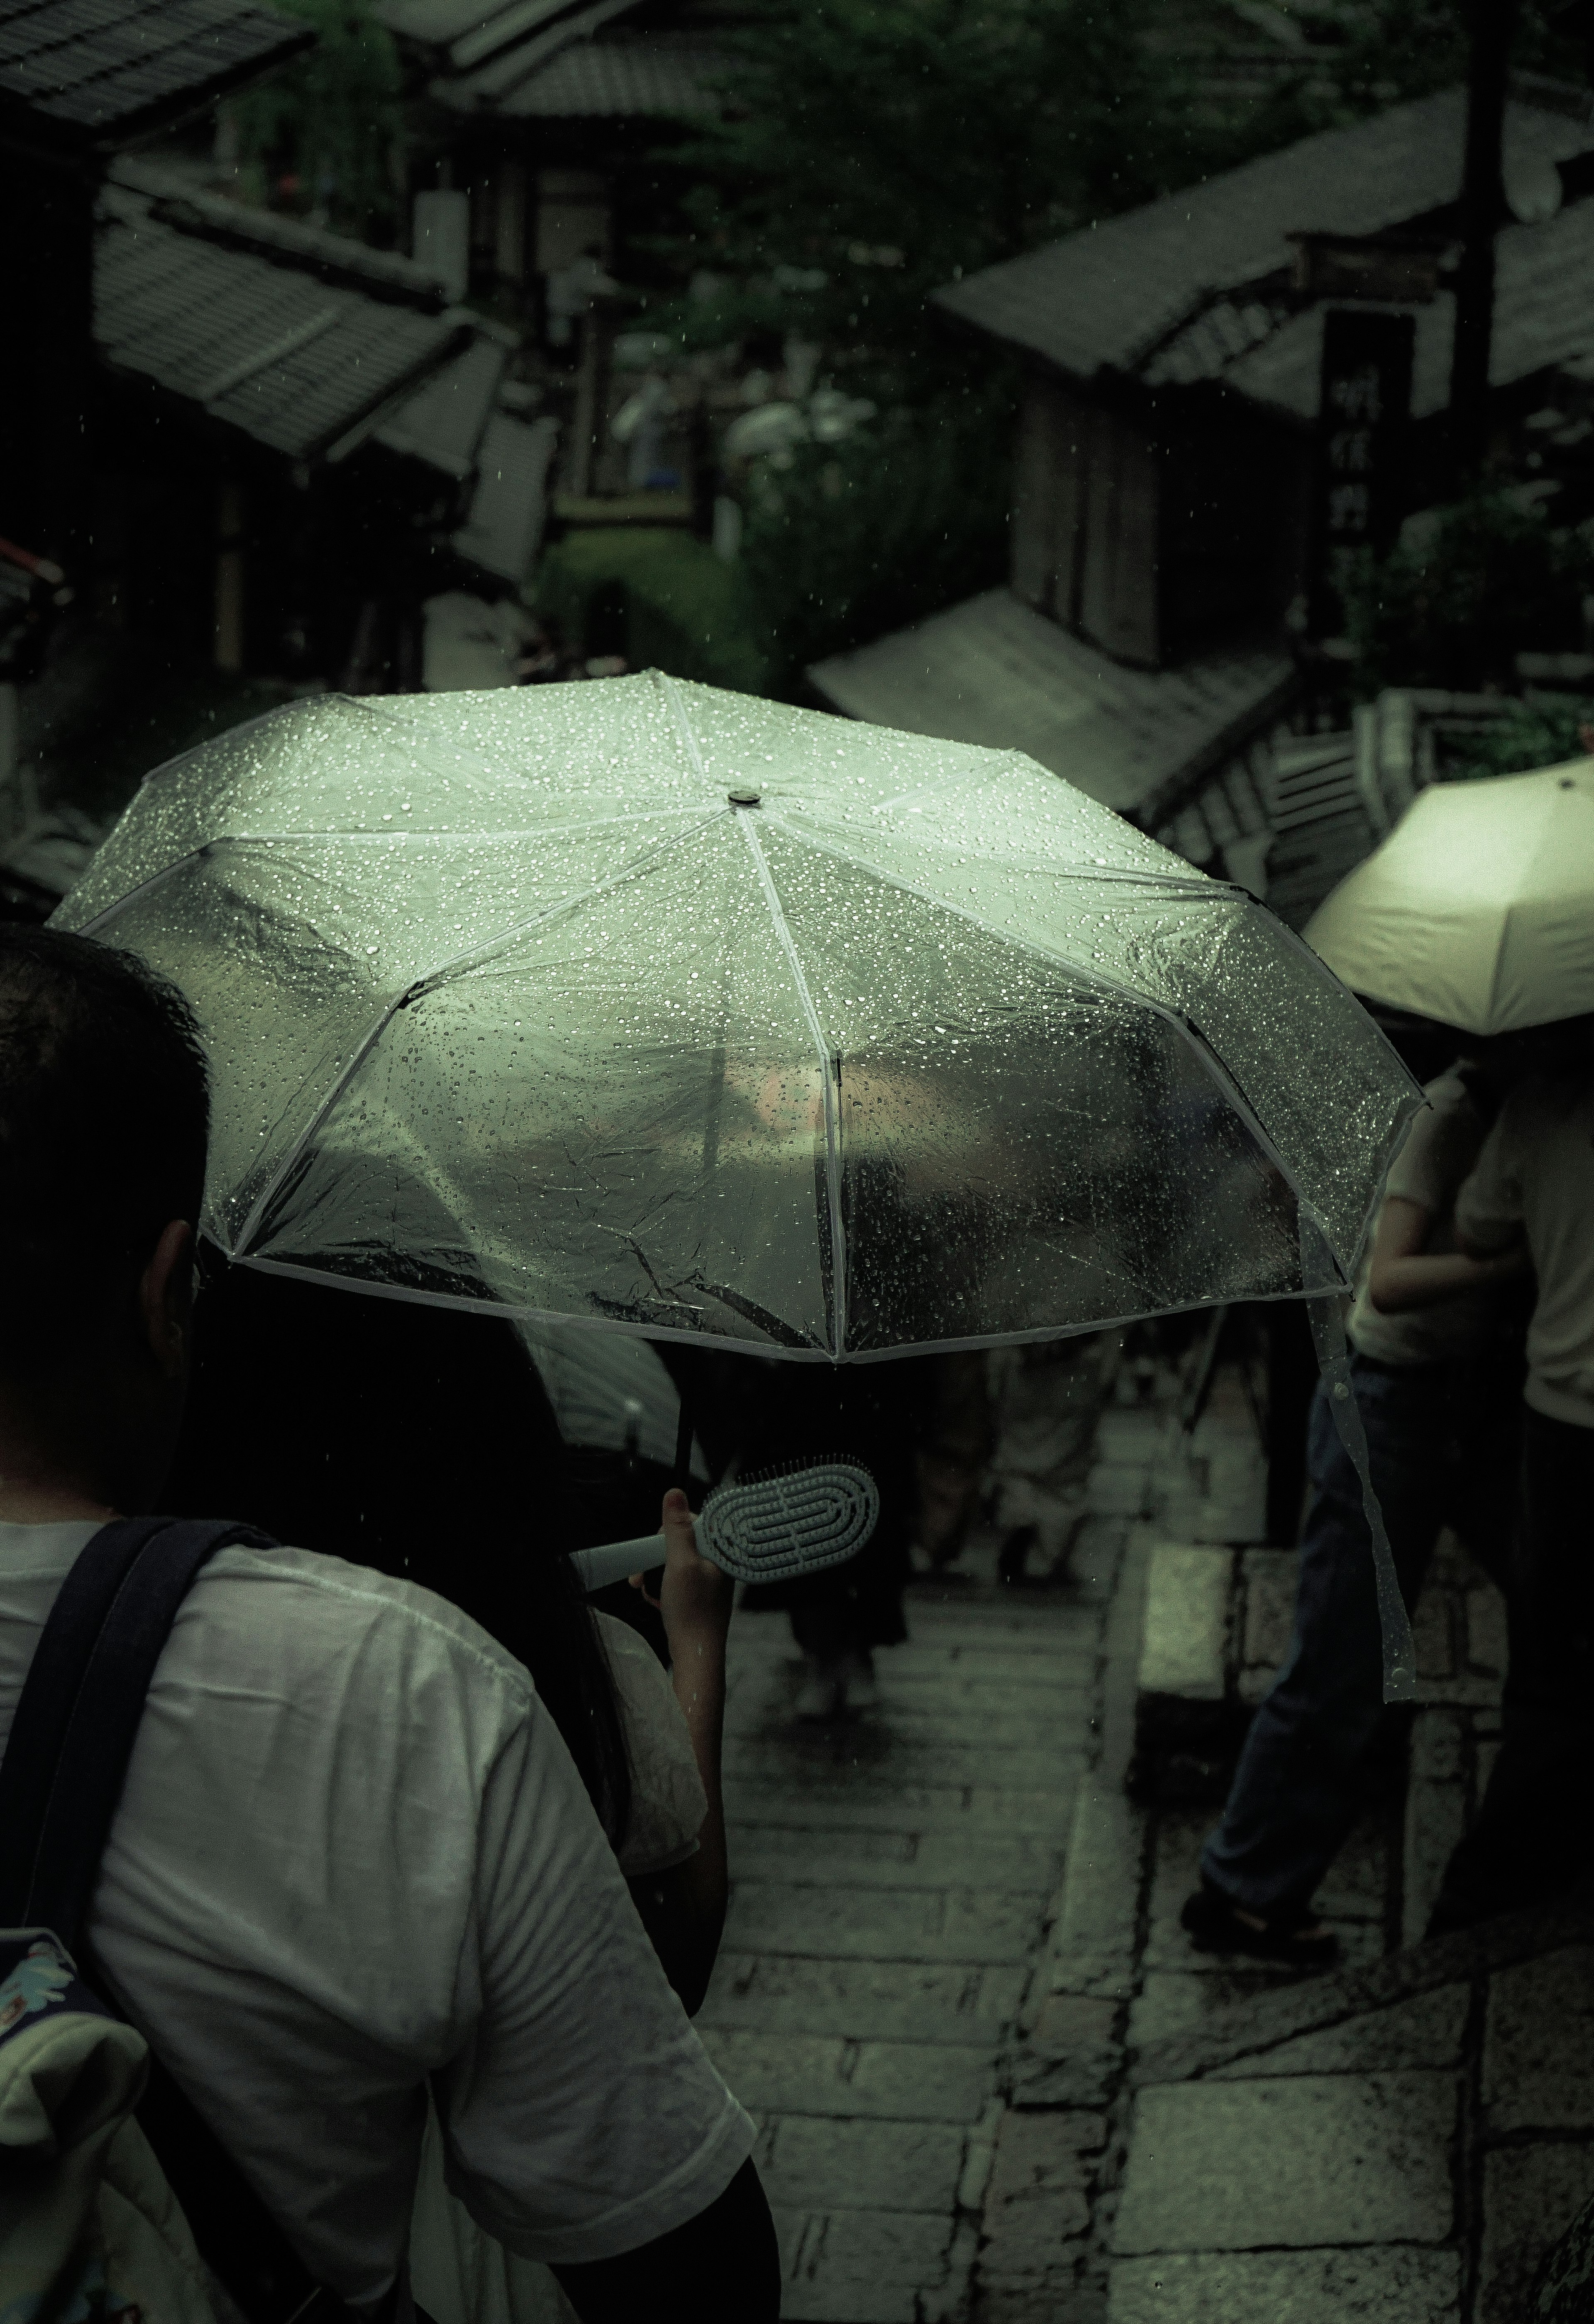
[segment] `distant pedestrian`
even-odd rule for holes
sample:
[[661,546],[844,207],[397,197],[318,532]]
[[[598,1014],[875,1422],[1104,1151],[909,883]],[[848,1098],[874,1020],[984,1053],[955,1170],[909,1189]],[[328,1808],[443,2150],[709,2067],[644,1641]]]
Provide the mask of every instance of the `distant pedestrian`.
[[1482,1253],[1510,1252],[1524,1237],[1539,1287],[1528,1334],[1519,1540],[1510,1599],[1509,1666],[1504,1693],[1503,1741],[1476,1824],[1452,1857],[1429,1927],[1436,1935],[1565,1891],[1594,1872],[1594,1019],[1547,1031],[1540,1066],[1512,1093],[1457,1204],[1457,1229],[1464,1248]]
[[[1490,1569],[1503,1570],[1511,1530],[1520,1367],[1502,1312],[1502,1295],[1525,1267],[1516,1249],[1476,1258],[1456,1249],[1453,1209],[1516,1066],[1509,1051],[1497,1044],[1433,1081],[1390,1176],[1371,1256],[1350,1316],[1352,1386],[1368,1439],[1371,1470],[1405,1600],[1414,1606],[1439,1532],[1451,1523]],[[1336,1939],[1313,1917],[1311,1900],[1352,1826],[1362,1801],[1361,1771],[1383,1714],[1381,1639],[1371,1545],[1358,1474],[1340,1441],[1326,1392],[1320,1384],[1309,1417],[1310,1496],[1302,1544],[1291,1653],[1253,1720],[1220,1823],[1202,1851],[1202,1886],[1185,1904],[1183,1922],[1199,1948],[1321,1964],[1335,1958]]]

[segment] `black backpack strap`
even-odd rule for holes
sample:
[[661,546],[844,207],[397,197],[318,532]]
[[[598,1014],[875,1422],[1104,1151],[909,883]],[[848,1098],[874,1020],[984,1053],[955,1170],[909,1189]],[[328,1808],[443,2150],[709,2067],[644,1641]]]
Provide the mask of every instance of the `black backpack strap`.
[[143,1517],[107,1524],[88,1543],[61,1586],[28,1671],[0,1769],[0,1925],[48,1925],[74,1954],[157,1664],[189,1586],[217,1549],[232,1541],[273,1547],[269,1536],[227,1521],[189,1522]]
[[[33,1655],[0,1769],[0,1926],[49,1926],[77,1959],[87,1981],[103,1992],[103,1978],[84,1954],[84,1923],[155,1668],[188,1590],[210,1556],[228,1543],[274,1548],[271,1536],[235,1523],[143,1517],[108,1524],[87,1544],[62,1585]],[[137,2115],[207,2262],[252,2324],[352,2324],[350,2310],[315,2281],[269,2211],[159,2059],[152,2055],[150,2083]]]

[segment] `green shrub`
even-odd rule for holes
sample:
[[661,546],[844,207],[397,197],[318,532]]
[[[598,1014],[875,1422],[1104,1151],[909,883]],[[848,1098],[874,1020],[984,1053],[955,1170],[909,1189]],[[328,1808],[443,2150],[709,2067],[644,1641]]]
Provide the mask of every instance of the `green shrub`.
[[622,611],[625,657],[633,669],[657,667],[678,677],[751,693],[765,691],[768,672],[744,580],[736,567],[726,565],[705,544],[677,528],[620,526],[574,530],[547,553],[538,572],[536,608],[571,641],[588,641],[594,616],[618,605]]
[[834,446],[806,444],[794,448],[788,467],[760,461],[751,482],[742,558],[775,691],[798,689],[806,665],[896,630],[1001,580],[1006,567],[1010,413],[995,397],[894,412]]
[[1571,696],[1541,696],[1515,705],[1483,734],[1469,742],[1457,763],[1446,771],[1460,779],[1511,774],[1558,764],[1583,754],[1579,728],[1594,724],[1594,701]]
[[1516,684],[1515,659],[1519,651],[1574,651],[1582,642],[1581,600],[1594,584],[1594,551],[1580,534],[1555,531],[1536,507],[1525,507],[1512,493],[1494,487],[1435,512],[1419,539],[1408,538],[1381,562],[1364,556],[1342,589],[1359,692],[1368,697],[1387,684],[1425,686],[1464,691]]

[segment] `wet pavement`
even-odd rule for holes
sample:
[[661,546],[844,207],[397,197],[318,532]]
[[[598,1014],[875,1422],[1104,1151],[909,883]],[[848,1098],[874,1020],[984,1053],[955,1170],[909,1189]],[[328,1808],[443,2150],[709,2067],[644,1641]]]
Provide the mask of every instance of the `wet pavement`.
[[1104,1614],[1126,1527],[1107,1518],[1086,1528],[1069,1589],[1012,1591],[996,1582],[994,1543],[976,1544],[954,1578],[917,1582],[909,1597],[910,1642],[879,1655],[880,1707],[832,1729],[799,1728],[790,1707],[802,1673],[783,1616],[740,1617],[733,1628],[726,1767],[733,1894],[718,1972],[699,2024],[728,2080],[762,2124],[759,2159],[779,2226],[788,2284],[784,2317],[822,2324],[908,2324],[967,2316],[1014,2031],[1041,1947],[1099,1708]]
[[[1004,1588],[993,1536],[977,1536],[954,1575],[914,1585],[908,1646],[880,1655],[880,1706],[843,1728],[802,1730],[791,1715],[800,1669],[783,1617],[739,1618],[733,1629],[727,1784],[734,1890],[721,1964],[701,2022],[722,2070],[761,2123],[760,2162],[781,2231],[788,2324],[1516,2324],[1539,2257],[1594,2186],[1594,1912],[1509,1921],[1436,1945],[1416,1943],[1442,1861],[1473,1807],[1493,1744],[1503,1652],[1497,1605],[1457,1544],[1443,1544],[1418,1618],[1423,1702],[1322,1895],[1344,1960],[1331,1977],[1195,1954],[1177,1919],[1216,1801],[1126,1787],[1144,1757],[1146,1689],[1184,1663],[1193,1701],[1256,1701],[1287,1635],[1288,1555],[1264,1545],[1260,1454],[1244,1381],[1221,1378],[1193,1439],[1179,1435],[1171,1377],[1141,1406],[1126,1379],[1098,1426],[1086,1522],[1061,1585]],[[1215,1561],[1200,1584],[1217,1662],[1197,1669],[1188,1631],[1159,1640],[1157,1604],[1179,1628],[1186,1551]]]

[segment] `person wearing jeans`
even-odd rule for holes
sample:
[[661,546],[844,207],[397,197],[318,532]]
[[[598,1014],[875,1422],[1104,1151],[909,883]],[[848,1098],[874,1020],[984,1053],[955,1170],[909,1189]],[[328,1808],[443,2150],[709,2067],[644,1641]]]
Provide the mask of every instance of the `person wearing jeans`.
[[[1509,1058],[1498,1049],[1438,1077],[1391,1172],[1370,1261],[1350,1316],[1352,1387],[1368,1436],[1370,1468],[1406,1604],[1414,1605],[1440,1530],[1453,1524],[1488,1567],[1502,1569],[1512,1525],[1516,1391],[1509,1338],[1502,1334],[1500,1291],[1523,1265],[1515,1245],[1483,1259],[1458,1251],[1453,1233],[1454,1198],[1480,1151]],[[1320,1383],[1308,1420],[1309,1500],[1301,1545],[1294,1637],[1289,1656],[1254,1718],[1220,1822],[1202,1850],[1202,1886],[1186,1903],[1182,1920],[1199,1948],[1323,1963],[1336,1957],[1336,1940],[1312,1916],[1312,1900],[1363,1804],[1362,1768],[1383,1715],[1381,1635],[1371,1543],[1358,1475],[1340,1440],[1325,1389]]]

